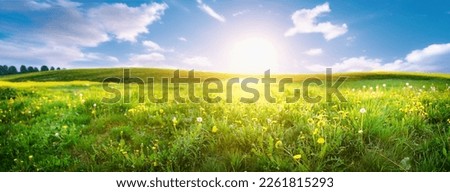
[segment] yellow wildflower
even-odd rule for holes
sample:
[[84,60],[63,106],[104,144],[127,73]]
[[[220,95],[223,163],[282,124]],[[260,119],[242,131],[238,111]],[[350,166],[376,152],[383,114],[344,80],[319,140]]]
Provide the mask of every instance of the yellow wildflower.
[[280,148],[284,145],[283,144],[281,140],[278,140],[275,144],[275,148],[279,149]]
[[317,139],[317,143],[320,144],[324,144],[325,143],[325,139],[322,137],[321,137]]
[[211,132],[214,133],[216,133],[218,130],[217,126],[214,125],[212,128]]
[[301,155],[299,154],[296,155],[295,156],[294,154],[293,159],[297,161],[301,159]]

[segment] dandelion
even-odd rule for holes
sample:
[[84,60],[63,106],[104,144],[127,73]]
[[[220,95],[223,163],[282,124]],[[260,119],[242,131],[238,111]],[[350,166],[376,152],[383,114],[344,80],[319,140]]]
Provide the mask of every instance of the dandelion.
[[154,168],[155,167],[159,166],[158,165],[158,164],[155,160],[153,163]]
[[355,92],[355,88],[354,89],[353,87],[352,92]]
[[30,161],[33,159],[33,155],[29,155],[28,158]]
[[217,126],[214,125],[211,130],[212,133],[216,133],[218,130]]
[[297,161],[301,159],[301,155],[299,154],[296,155],[295,156],[294,154],[293,159]]
[[367,86],[363,85],[363,89],[367,88],[365,87]]
[[324,144],[325,143],[325,139],[322,137],[321,137],[317,139],[317,143],[320,144]]
[[63,125],[62,127],[63,129],[67,129],[69,127],[67,125]]
[[411,169],[410,158],[408,157],[406,157],[402,159],[400,163],[401,166],[404,170],[409,171],[407,170]]
[[310,118],[307,120],[308,124],[313,125],[314,125],[314,120],[311,118]]
[[159,113],[162,114],[164,113],[164,110],[163,109],[159,109]]
[[95,102],[93,105],[94,109],[97,105]]
[[427,87],[424,85],[421,87],[424,89]]
[[363,132],[363,130],[361,128],[358,132],[358,134],[362,134]]
[[386,84],[381,85],[385,88],[386,88]]
[[314,135],[318,134],[319,129],[315,128],[312,134]]
[[360,111],[361,114],[363,114],[367,112],[365,108],[361,108]]
[[320,127],[324,127],[326,123],[325,122],[324,120],[321,120],[317,122],[317,126]]
[[59,137],[60,135],[57,131],[55,134],[55,137]]
[[409,83],[407,81],[406,86],[409,86]]
[[284,145],[283,144],[281,140],[278,140],[275,144],[275,148],[279,149],[280,148]]
[[172,120],[173,125],[176,126],[178,122],[176,117],[173,117]]
[[272,120],[268,118],[267,121],[268,124],[271,124],[272,122]]
[[157,149],[154,145],[152,148],[152,150],[156,150]]
[[202,117],[197,117],[196,119],[197,123],[202,123],[203,120]]
[[268,128],[263,126],[262,128],[263,132],[267,132],[268,129],[266,129]]

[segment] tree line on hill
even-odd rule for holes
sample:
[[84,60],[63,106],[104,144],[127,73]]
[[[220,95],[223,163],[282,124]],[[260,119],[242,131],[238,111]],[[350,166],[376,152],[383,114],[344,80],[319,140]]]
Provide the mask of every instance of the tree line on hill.
[[42,71],[46,71],[61,70],[60,66],[56,68],[52,66],[49,68],[48,66],[44,65],[40,67],[40,69],[37,67],[36,67],[21,65],[19,69],[18,69],[14,66],[0,65],[0,75],[20,74],[24,73],[37,72]]

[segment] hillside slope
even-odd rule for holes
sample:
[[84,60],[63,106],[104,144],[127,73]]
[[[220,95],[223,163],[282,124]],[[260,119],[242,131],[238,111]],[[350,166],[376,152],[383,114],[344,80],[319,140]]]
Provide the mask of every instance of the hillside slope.
[[[29,81],[45,82],[46,81],[86,81],[101,82],[105,79],[110,77],[123,78],[123,68],[100,68],[98,69],[74,69],[55,71],[36,72],[32,73],[0,76],[0,81],[20,82]],[[384,79],[400,79],[423,80],[450,80],[450,74],[428,73],[395,72],[361,72],[359,73],[337,73],[333,74],[333,77],[345,76],[349,78],[349,80],[361,80]],[[130,68],[130,77],[138,77],[146,81],[149,78],[155,78],[155,80],[159,80],[164,77],[169,78],[173,77],[175,69],[138,68]],[[195,71],[195,77],[204,79],[209,78],[213,78],[226,79],[234,77],[245,77],[249,75],[208,72]],[[283,78],[292,78],[297,82],[309,77],[316,77],[322,79],[326,78],[324,74],[287,74],[285,75],[271,75],[272,77]],[[180,77],[187,77],[187,71],[185,70],[180,72]],[[252,77],[261,78],[262,74],[260,75],[251,75]]]

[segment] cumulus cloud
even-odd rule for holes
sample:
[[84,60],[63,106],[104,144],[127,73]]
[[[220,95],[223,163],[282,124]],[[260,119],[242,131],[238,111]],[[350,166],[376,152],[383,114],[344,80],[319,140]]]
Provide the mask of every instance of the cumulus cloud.
[[164,49],[160,47],[157,43],[153,42],[154,41],[146,40],[148,41],[144,41],[141,43],[151,51],[164,51]]
[[183,63],[193,66],[202,67],[206,67],[211,66],[211,63],[207,57],[195,56],[196,57],[185,58],[183,61]]
[[179,37],[178,40],[180,41],[187,42],[188,40],[184,37]]
[[[85,61],[102,60],[106,62],[116,62],[117,58],[105,55],[100,55],[93,53],[89,53],[81,50],[87,47],[96,47],[100,44],[106,42],[116,39],[122,41],[127,41],[134,42],[139,35],[144,33],[148,33],[148,26],[159,20],[168,6],[164,3],[143,4],[137,7],[130,7],[124,4],[102,4],[89,8],[85,8],[79,3],[66,0],[44,1],[46,2],[39,1],[23,0],[20,2],[33,2],[42,4],[41,7],[49,7],[41,10],[47,17],[38,17],[33,20],[37,22],[34,29],[25,31],[3,40],[0,46],[0,56],[2,60],[17,61],[14,63],[34,64],[38,63],[68,67],[75,66],[74,62],[81,61]],[[46,6],[47,1],[50,7]]]
[[104,4],[98,7],[90,9],[88,14],[91,19],[97,24],[102,27],[104,31],[114,34],[117,39],[134,42],[136,41],[136,37],[141,33],[148,33],[147,26],[160,19],[161,15],[163,14],[165,9],[169,7],[164,3],[160,4],[156,3],[148,4],[143,4],[138,7],[129,7],[125,4],[119,3],[114,4]]
[[200,0],[197,0],[198,6],[198,8],[210,16],[217,20],[221,22],[225,22],[226,21],[225,17],[219,14],[209,6],[206,4],[202,2],[204,1]]
[[434,44],[430,45],[423,49],[419,50],[415,50],[406,56],[406,61],[412,63],[431,62],[440,56],[448,54],[450,54],[450,43],[446,43],[448,44]]
[[284,35],[287,36],[292,36],[299,33],[322,33],[326,40],[331,40],[346,33],[348,30],[346,24],[339,25],[335,25],[329,22],[317,22],[317,17],[325,13],[332,12],[327,1],[325,4],[319,5],[312,9],[301,9],[296,11],[292,14],[291,18],[293,22],[294,26],[286,31]]
[[423,72],[440,71],[449,72],[450,68],[448,64],[450,57],[450,43],[445,44],[432,44],[422,49],[414,50],[408,54],[402,59],[398,59],[392,62],[384,62],[380,59],[376,58],[368,58],[365,56],[346,58],[344,58],[339,62],[331,66],[319,65],[311,65],[306,67],[313,72],[322,72],[325,68],[330,67],[337,72],[348,72],[371,71],[419,71]]
[[311,49],[304,52],[306,54],[310,56],[318,56],[322,54],[323,52],[323,50],[319,48],[313,48],[315,49]]
[[133,55],[129,58],[130,63],[134,65],[144,65],[151,64],[155,62],[163,61],[165,60],[165,56],[159,53],[151,53],[147,54]]

